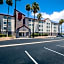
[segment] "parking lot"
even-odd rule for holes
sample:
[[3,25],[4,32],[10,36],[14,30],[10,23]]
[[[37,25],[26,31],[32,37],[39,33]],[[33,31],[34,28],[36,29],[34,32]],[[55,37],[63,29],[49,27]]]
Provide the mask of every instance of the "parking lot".
[[24,39],[20,40],[22,39],[15,40],[9,41],[11,40],[7,41],[4,41],[0,42],[0,64],[64,64],[64,39],[62,38],[51,38],[47,39]]

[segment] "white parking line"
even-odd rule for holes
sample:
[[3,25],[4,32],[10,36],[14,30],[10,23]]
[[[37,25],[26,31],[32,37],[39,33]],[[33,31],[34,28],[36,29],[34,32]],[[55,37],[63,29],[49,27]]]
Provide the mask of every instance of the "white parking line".
[[64,47],[64,46],[59,45],[55,45],[59,47]]
[[53,50],[46,47],[43,48],[45,49],[55,53],[60,55],[63,56],[64,56],[64,54],[58,52]]
[[25,43],[13,44],[4,45],[0,45],[0,47],[8,47],[15,46],[26,45],[36,44],[49,42],[61,41],[64,40],[64,39],[59,39],[61,40],[55,40],[45,41],[35,42]]
[[25,52],[32,61],[36,64],[38,64],[33,58],[26,50]]

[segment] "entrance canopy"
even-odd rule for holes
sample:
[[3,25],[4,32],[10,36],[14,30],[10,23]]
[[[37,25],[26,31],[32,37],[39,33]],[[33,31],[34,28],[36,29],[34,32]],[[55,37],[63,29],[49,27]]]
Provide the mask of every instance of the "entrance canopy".
[[[16,34],[17,34],[16,37],[20,37],[19,33],[23,33],[24,36],[29,36],[31,35],[31,31],[29,27],[28,29],[28,27],[24,25],[22,26],[18,28],[17,27]],[[25,34],[26,35],[24,35],[24,34]]]

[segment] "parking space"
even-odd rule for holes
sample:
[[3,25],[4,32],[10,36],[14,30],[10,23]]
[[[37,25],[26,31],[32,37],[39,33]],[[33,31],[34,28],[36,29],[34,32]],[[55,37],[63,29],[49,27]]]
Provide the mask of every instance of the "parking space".
[[61,47],[60,45],[64,45],[64,39],[59,39],[61,40],[57,39],[59,40],[53,39],[55,40],[46,40],[48,41],[42,40],[39,42],[35,41],[37,42],[24,43],[20,44],[22,43],[19,44],[19,43],[15,45],[11,45],[10,47],[10,43],[8,46],[4,46],[0,45],[0,64],[64,64],[64,51],[62,50],[64,50],[63,46]]

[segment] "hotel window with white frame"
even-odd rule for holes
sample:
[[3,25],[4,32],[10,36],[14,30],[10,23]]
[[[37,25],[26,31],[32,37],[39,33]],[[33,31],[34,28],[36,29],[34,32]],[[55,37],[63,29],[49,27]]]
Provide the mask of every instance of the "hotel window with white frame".
[[7,19],[7,16],[4,16],[4,19]]

